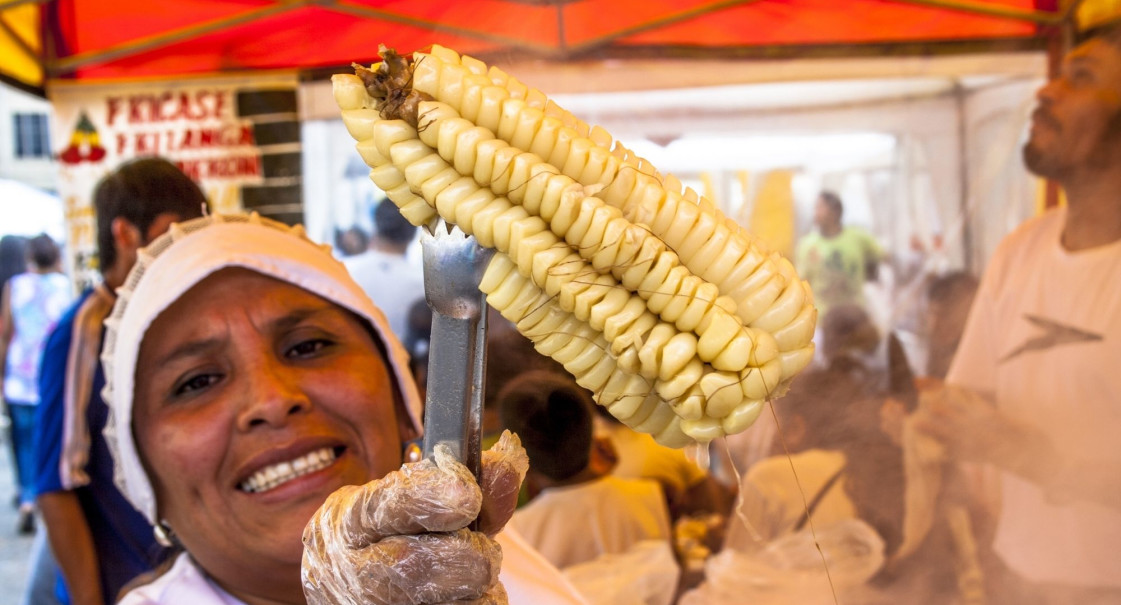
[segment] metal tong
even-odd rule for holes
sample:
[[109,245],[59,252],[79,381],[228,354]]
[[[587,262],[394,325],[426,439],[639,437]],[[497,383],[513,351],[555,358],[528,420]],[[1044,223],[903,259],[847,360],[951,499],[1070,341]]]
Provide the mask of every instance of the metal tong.
[[483,400],[487,329],[485,297],[478,288],[494,250],[480,247],[473,236],[467,236],[457,227],[449,227],[442,219],[425,229],[420,238],[422,248],[425,298],[433,313],[428,368],[428,378],[424,425],[423,451],[425,458],[431,458],[436,444],[447,443],[456,457],[478,477],[481,469],[482,406]]

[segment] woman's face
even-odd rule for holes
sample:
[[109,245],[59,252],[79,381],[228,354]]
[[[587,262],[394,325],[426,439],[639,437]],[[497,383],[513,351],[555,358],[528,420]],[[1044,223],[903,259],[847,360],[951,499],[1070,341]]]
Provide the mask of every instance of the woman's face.
[[137,364],[133,426],[141,455],[153,480],[160,514],[199,564],[232,593],[288,600],[302,597],[299,584],[302,528],[330,493],[342,486],[365,483],[401,466],[402,426],[388,367],[364,323],[342,308],[292,285],[243,269],[226,269],[198,283],[156,319],[145,334]]

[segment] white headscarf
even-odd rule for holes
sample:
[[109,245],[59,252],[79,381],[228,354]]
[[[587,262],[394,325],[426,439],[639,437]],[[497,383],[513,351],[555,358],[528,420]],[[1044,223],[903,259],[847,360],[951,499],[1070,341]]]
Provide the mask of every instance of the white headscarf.
[[177,224],[142,251],[119,294],[111,316],[105,321],[107,330],[102,356],[106,380],[103,397],[110,410],[104,433],[115,462],[115,482],[124,495],[154,525],[157,521],[157,508],[153,488],[141,462],[132,431],[133,392],[138,353],[146,331],[158,315],[206,277],[227,267],[242,267],[294,285],[352,311],[369,322],[384,345],[396,383],[414,426],[420,431],[422,405],[408,368],[408,355],[389,327],[383,314],[353,280],[340,262],[330,255],[328,246],[316,244],[307,238],[302,226],[292,227],[254,215],[214,215]]

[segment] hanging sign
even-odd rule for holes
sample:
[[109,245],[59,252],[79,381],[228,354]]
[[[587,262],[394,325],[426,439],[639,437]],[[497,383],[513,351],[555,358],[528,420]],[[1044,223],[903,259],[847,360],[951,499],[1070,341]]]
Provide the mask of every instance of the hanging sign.
[[210,203],[211,211],[226,212],[249,209],[289,222],[301,220],[300,180],[301,174],[301,149],[296,102],[297,81],[294,76],[269,76],[104,85],[52,83],[47,90],[54,109],[53,144],[60,166],[59,192],[65,202],[70,270],[80,287],[97,280],[96,229],[92,195],[98,180],[123,162],[139,157],[158,156],[168,159],[199,184]]

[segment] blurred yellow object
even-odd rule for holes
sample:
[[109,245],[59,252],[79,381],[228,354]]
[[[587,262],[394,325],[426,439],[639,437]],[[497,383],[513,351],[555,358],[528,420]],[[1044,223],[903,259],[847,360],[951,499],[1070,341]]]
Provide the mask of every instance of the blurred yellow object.
[[790,170],[776,170],[766,174],[756,196],[747,227],[749,231],[762,241],[772,250],[788,258],[793,257],[795,229],[795,213],[791,183],[794,175]]
[[1121,20],[1121,0],[1085,0],[1079,4],[1076,17],[1078,28],[1084,30],[1113,21]]
[[14,81],[34,87],[43,87],[44,73],[40,62],[41,52],[41,40],[39,34],[40,9],[37,4],[27,3],[0,9],[0,17],[4,26],[0,28],[0,57],[4,57],[0,64],[0,75]]

